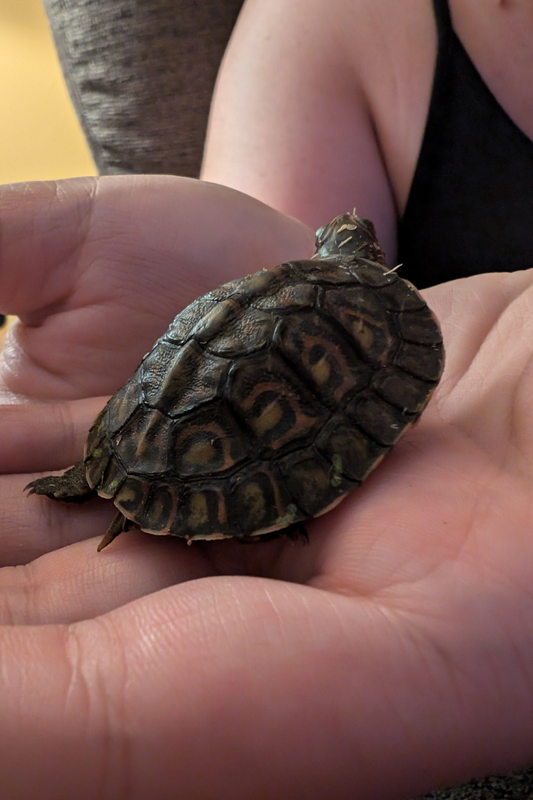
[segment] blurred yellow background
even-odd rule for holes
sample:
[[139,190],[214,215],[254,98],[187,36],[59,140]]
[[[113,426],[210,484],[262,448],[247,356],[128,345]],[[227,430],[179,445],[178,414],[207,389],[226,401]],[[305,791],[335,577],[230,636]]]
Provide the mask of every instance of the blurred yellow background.
[[95,169],[82,132],[70,102],[41,0],[0,0],[0,184],[29,180],[41,180],[95,174]]
[[[41,0],[0,0],[0,184],[30,180],[44,180],[94,174],[95,168],[67,91]],[[0,348],[6,330],[0,329]]]

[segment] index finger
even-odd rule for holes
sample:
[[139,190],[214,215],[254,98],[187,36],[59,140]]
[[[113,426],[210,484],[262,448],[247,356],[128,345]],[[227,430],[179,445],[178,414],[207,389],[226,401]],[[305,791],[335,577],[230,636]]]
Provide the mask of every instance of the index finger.
[[0,310],[16,314],[22,322],[13,327],[0,367],[3,380],[10,392],[40,399],[70,399],[114,392],[134,370],[139,360],[179,312],[199,295],[235,277],[271,267],[283,260],[311,255],[313,235],[306,226],[234,190],[189,179],[169,176],[123,176],[111,178],[29,184],[0,188],[1,251],[0,256]]
[[243,274],[244,270],[256,271],[274,265],[285,259],[311,255],[313,242],[312,235],[306,226],[237,191],[221,186],[174,176],[118,176],[105,178],[81,178],[50,182],[34,182],[0,187],[0,283],[1,311],[14,314],[29,324],[37,324],[51,309],[51,304],[64,305],[81,278],[88,272],[96,282],[90,293],[92,298],[108,298],[119,287],[141,307],[156,300],[176,314],[176,295],[184,306],[200,293]]

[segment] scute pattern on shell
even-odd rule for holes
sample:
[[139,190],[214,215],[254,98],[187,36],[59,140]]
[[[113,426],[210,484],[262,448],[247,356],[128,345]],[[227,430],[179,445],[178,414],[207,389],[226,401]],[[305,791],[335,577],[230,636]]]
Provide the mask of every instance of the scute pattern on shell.
[[[124,387],[111,399],[90,430],[84,458],[89,486],[110,499],[124,515],[148,532],[189,538],[249,537],[324,513],[363,480],[425,408],[443,370],[443,348],[438,324],[419,293],[394,272],[387,271],[369,222],[347,215],[344,227],[357,238],[359,250],[345,256],[340,242],[322,258],[287,263],[225,285],[200,298],[179,314]],[[325,242],[318,231],[318,256],[324,255]]]

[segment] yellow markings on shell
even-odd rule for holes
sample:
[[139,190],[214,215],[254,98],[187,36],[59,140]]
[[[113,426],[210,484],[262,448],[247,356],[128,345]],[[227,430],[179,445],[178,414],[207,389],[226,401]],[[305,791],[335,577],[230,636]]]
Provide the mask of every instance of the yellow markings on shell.
[[116,421],[121,423],[126,419],[130,406],[130,400],[127,395],[122,398],[118,404],[117,408],[115,409],[115,413]]
[[283,411],[278,401],[274,400],[266,406],[258,417],[252,423],[257,435],[261,437],[268,431],[272,430],[280,421],[283,415]]
[[169,515],[167,513],[167,525],[156,531],[152,526],[156,524],[160,520],[165,510],[165,504],[160,494],[154,503],[153,500],[147,516],[146,522],[146,526],[151,529],[148,532],[158,535],[164,535],[168,533],[170,527],[168,523],[168,519]]
[[217,518],[219,523],[223,524],[227,522],[227,518],[226,507],[223,497],[219,494],[218,503],[218,507]]
[[101,447],[97,447],[92,453],[92,455],[96,458],[100,458],[102,454],[102,449]]
[[[164,446],[161,437],[161,431],[162,415],[157,411],[153,411],[144,431],[143,435],[140,436],[137,444],[136,453],[139,459],[140,459],[155,445],[158,451],[164,451]],[[153,431],[155,431],[155,435],[151,435]]]
[[323,385],[329,381],[331,372],[329,363],[326,354],[320,360],[310,367],[311,374],[318,385]]
[[188,523],[193,529],[199,527],[207,522],[209,518],[207,502],[205,495],[199,492],[195,492],[191,497],[190,506],[190,512],[188,516]]
[[133,490],[129,489],[124,489],[120,494],[119,498],[116,499],[118,499],[122,502],[127,501],[131,501],[135,500],[137,495],[136,494]]
[[260,486],[256,483],[248,483],[245,487],[242,495],[242,499],[247,508],[249,519],[252,521],[256,520],[259,521],[263,519],[265,514],[265,499],[264,494]]
[[212,442],[204,439],[193,443],[184,455],[183,458],[183,463],[191,465],[205,465],[210,463],[217,455],[217,451]]
[[354,334],[357,338],[358,342],[366,349],[370,349],[372,347],[374,340],[374,335],[372,329],[360,318],[355,321],[353,326]]

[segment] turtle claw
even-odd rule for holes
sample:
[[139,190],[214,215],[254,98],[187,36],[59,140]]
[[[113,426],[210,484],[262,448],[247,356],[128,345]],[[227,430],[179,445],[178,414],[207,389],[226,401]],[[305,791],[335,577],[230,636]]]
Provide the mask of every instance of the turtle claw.
[[[64,481],[62,484],[62,476],[59,477],[49,476],[44,478],[38,479],[28,484],[24,489],[24,491],[28,491],[28,496],[35,494],[38,495],[43,495],[53,499],[63,499],[63,494],[65,491]],[[66,493],[69,494],[68,487]]]

